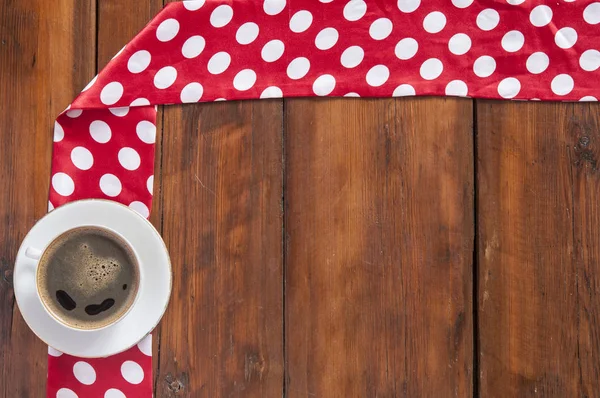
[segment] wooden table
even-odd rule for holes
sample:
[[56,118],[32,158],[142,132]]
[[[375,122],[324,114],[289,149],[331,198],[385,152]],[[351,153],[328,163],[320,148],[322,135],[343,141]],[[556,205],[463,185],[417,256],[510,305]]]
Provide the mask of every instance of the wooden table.
[[[600,105],[592,104],[502,102],[444,98],[407,98],[403,99],[293,99],[167,107],[160,114],[152,220],[170,248],[174,269],[174,289],[171,304],[155,336],[154,383],[157,397],[560,397],[600,397],[600,213],[599,198]],[[33,223],[46,212],[53,119],[107,62],[163,5],[163,0],[19,0],[0,1],[0,273],[0,398],[44,397],[47,349],[27,328],[14,302],[11,271],[19,243]]]

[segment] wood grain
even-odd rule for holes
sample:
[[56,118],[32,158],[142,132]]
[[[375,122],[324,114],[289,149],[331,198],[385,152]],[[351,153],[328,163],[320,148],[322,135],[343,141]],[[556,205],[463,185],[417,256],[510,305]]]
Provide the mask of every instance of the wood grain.
[[467,397],[472,395],[472,335],[473,183],[472,103],[468,100],[430,99],[341,100],[290,100],[286,101],[285,134],[286,174],[285,178],[286,282],[286,397]]
[[598,240],[600,177],[598,166],[600,151],[600,107],[596,104],[555,104],[478,101],[477,112],[478,134],[478,257],[480,265],[478,283],[481,381],[480,397],[600,397],[600,295],[600,244]]
[[280,100],[271,101],[218,103],[165,108],[163,150],[163,187],[164,203],[163,236],[170,251],[174,274],[173,296],[162,324],[157,397],[282,397],[283,376],[282,265],[282,104]]
[[0,397],[45,397],[47,347],[27,328],[15,303],[12,287],[12,270],[19,244],[36,220],[47,212],[53,120],[64,109],[93,73],[95,57],[95,1],[81,1],[66,0],[51,2],[36,0],[18,1],[9,0],[0,2],[0,116],[0,217],[2,223],[0,237]]

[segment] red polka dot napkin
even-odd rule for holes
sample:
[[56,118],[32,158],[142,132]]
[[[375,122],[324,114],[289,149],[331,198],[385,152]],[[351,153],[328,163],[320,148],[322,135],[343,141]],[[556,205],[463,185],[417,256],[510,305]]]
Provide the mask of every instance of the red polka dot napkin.
[[[378,97],[429,95],[528,100],[595,101],[600,97],[600,1],[590,0],[378,0],[256,0],[252,1],[196,0],[168,4],[131,42],[127,44],[56,120],[49,209],[70,201],[87,198],[109,198],[125,204],[148,217],[152,198],[156,105],[264,98],[313,96]],[[103,359],[83,360],[49,350],[48,398],[111,398],[152,397],[150,337],[123,354]]]

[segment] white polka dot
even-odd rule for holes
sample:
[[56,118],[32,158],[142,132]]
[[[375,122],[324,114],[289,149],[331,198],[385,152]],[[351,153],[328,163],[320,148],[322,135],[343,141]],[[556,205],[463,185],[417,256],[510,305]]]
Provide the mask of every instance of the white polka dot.
[[454,80],[450,82],[446,86],[445,90],[445,94],[449,96],[459,96],[464,97],[468,95],[468,87],[464,81],[458,80]]
[[92,166],[94,161],[92,153],[86,148],[81,146],[73,148],[70,155],[72,163],[79,169],[84,170],[89,170]]
[[135,100],[131,102],[130,107],[136,107],[143,106],[147,106],[151,104],[146,98],[138,98]]
[[584,96],[578,101],[583,102],[587,102],[598,101],[598,99],[592,96]]
[[421,4],[421,0],[398,0],[397,5],[400,11],[404,13],[411,13],[415,11],[420,5]]
[[153,192],[154,176],[152,175],[149,177],[148,178],[146,184],[147,189],[152,196]]
[[313,85],[313,92],[318,96],[325,96],[330,94],[334,90],[336,82],[334,76],[327,74],[319,76],[314,82]]
[[473,2],[473,0],[452,0],[452,4],[456,7],[462,9],[469,7]]
[[122,187],[120,180],[115,175],[111,174],[104,174],[100,179],[99,184],[101,191],[106,195],[110,197],[116,197],[121,193]]
[[393,92],[393,97],[412,96],[416,95],[415,89],[411,85],[407,84],[400,84]]
[[511,5],[519,5],[525,2],[525,0],[507,0],[507,3]]
[[108,105],[112,105],[116,103],[122,97],[123,93],[123,86],[118,82],[111,82],[104,87],[101,92],[100,97],[103,104]]
[[355,98],[356,98],[360,97],[359,93],[351,92],[346,94],[345,93],[344,97]]
[[592,49],[584,51],[581,56],[579,61],[580,67],[584,70],[589,72],[597,70],[600,66],[600,51]]
[[479,28],[484,31],[488,31],[492,30],[499,24],[500,18],[499,14],[496,10],[488,8],[480,12],[477,17],[476,23]]
[[520,81],[515,78],[509,77],[511,78],[506,78],[501,81],[498,86],[498,92],[500,96],[507,99],[514,98],[519,92],[521,88]]
[[240,91],[246,91],[253,87],[256,81],[257,77],[256,73],[250,69],[244,69],[236,74],[234,78],[233,83],[234,88]]
[[552,80],[551,85],[552,92],[557,95],[562,96],[569,94],[574,88],[574,83],[573,79],[570,75],[566,74],[559,74]]
[[283,11],[286,5],[286,0],[265,0],[263,4],[263,9],[266,14],[271,15],[276,15]]
[[112,134],[111,130],[109,126],[106,122],[100,120],[96,120],[91,123],[89,127],[89,131],[91,136],[96,142],[101,143],[107,143],[111,138]]
[[553,14],[552,9],[546,5],[539,5],[532,9],[529,17],[531,24],[537,27],[541,27],[547,25],[551,22]]
[[136,132],[139,139],[143,142],[149,144],[155,143],[156,135],[157,130],[155,125],[151,121],[143,120],[138,123],[136,127]]
[[548,68],[549,64],[549,57],[545,53],[541,52],[535,52],[529,56],[526,62],[526,66],[528,71],[533,74],[539,74],[543,72]]
[[198,10],[199,9],[204,5],[205,1],[206,0],[187,0],[182,2],[184,6],[187,10],[194,11]]
[[203,86],[199,83],[193,82],[188,84],[182,89],[180,97],[182,103],[191,103],[198,102],[201,98],[203,94]]
[[569,27],[563,27],[556,32],[555,37],[555,42],[557,46],[563,49],[568,49],[574,46],[576,42],[578,37],[577,32],[573,28]]
[[523,46],[525,41],[524,35],[520,31],[514,30],[506,33],[501,40],[501,44],[503,49],[508,52],[516,52],[520,50]]
[[[130,202],[129,207],[141,215],[145,218],[149,218],[149,210],[147,206],[143,203],[139,201],[135,201],[131,203]],[[150,353],[151,351],[151,345],[150,347]]]
[[66,388],[62,388],[57,391],[56,398],[79,398],[77,394],[70,389]]
[[75,186],[72,178],[68,174],[61,172],[57,172],[59,173],[54,174],[52,178],[52,186],[57,193],[62,196],[70,196],[74,191]]
[[[63,355],[63,353],[57,350],[52,347],[48,346],[48,354],[51,356],[55,357],[59,357]],[[50,210],[54,209],[54,207],[49,201],[49,210]],[[51,206],[51,209],[50,208]]]
[[252,43],[258,36],[259,32],[259,28],[257,24],[252,22],[247,22],[239,27],[236,33],[236,40],[239,44],[246,45]]
[[75,110],[70,110],[66,112],[66,115],[71,118],[76,118],[80,116],[83,112],[83,110],[79,109],[73,109]]
[[[115,388],[110,388],[110,389],[106,391],[103,398],[127,398],[125,394],[119,390]],[[184,1],[184,3],[188,2],[191,3],[191,1]]]
[[137,344],[138,349],[145,355],[148,356],[152,356],[152,336],[148,335]]
[[420,74],[423,79],[428,80],[433,80],[440,76],[443,70],[443,66],[442,62],[438,59],[434,58],[430,58],[423,63],[420,68]]
[[144,50],[140,50],[133,54],[129,59],[127,64],[128,70],[132,73],[140,73],[147,69],[151,61],[151,55],[148,51]]
[[159,70],[154,77],[154,86],[159,89],[165,89],[171,86],[175,81],[177,77],[177,71],[174,67],[170,66],[166,66]]
[[472,42],[469,36],[463,33],[458,33],[453,35],[449,41],[448,45],[449,49],[453,54],[458,55],[463,55],[467,53],[471,48]]
[[262,59],[266,62],[273,62],[279,59],[283,55],[285,47],[283,42],[279,40],[271,40],[264,45],[261,51],[261,55]]
[[327,50],[333,47],[337,43],[339,36],[339,34],[337,30],[333,28],[325,28],[318,33],[315,39],[315,45],[318,49],[323,50]]
[[140,165],[141,161],[139,154],[133,148],[127,147],[123,147],[125,148],[120,149],[118,153],[118,160],[122,167],[128,170],[132,171],[138,169]]
[[310,68],[310,63],[308,59],[303,57],[298,57],[300,58],[296,58],[290,62],[287,68],[287,73],[288,77],[294,80],[298,80],[305,76],[308,72]]
[[418,49],[418,43],[415,39],[411,38],[404,38],[398,42],[395,48],[395,56],[401,60],[407,60],[413,57],[417,53]]
[[379,18],[372,23],[370,27],[369,32],[370,36],[375,40],[382,40],[386,38],[391,34],[393,27],[392,22],[387,18]]
[[353,68],[359,65],[363,61],[364,57],[364,52],[362,48],[358,46],[352,46],[343,51],[341,56],[340,61],[343,66],[347,68]]
[[299,33],[306,31],[311,25],[313,20],[313,16],[310,12],[305,10],[302,10],[295,13],[291,18],[289,24],[290,29],[292,32]]
[[389,69],[384,65],[376,65],[368,71],[366,76],[366,80],[369,85],[373,87],[379,87],[385,83],[389,79],[390,73]]
[[585,21],[589,24],[595,25],[600,23],[600,2],[594,2],[596,3],[589,4],[584,10],[583,17]]
[[345,6],[343,11],[343,15],[346,20],[351,21],[357,21],[361,19],[365,15],[367,8],[367,4],[362,0],[350,0]]
[[167,42],[171,40],[178,34],[180,27],[179,23],[176,19],[170,18],[160,23],[156,31],[156,36],[159,41],[163,42]]
[[57,122],[55,122],[54,126],[54,130],[53,141],[55,142],[59,142],[63,140],[64,136],[64,130],[61,125]]
[[429,33],[433,34],[438,33],[443,30],[445,26],[447,21],[445,15],[441,12],[435,11],[430,13],[424,18],[423,23],[423,28]]
[[229,66],[231,62],[231,56],[226,52],[218,52],[212,56],[208,62],[207,66],[208,70],[211,74],[220,74],[224,72]]
[[92,385],[96,380],[96,373],[93,367],[88,363],[83,361],[79,361],[74,364],[73,369],[73,373],[76,379],[81,383],[85,385]]
[[[49,200],[48,203],[48,212],[52,212],[50,211],[54,210],[54,206]],[[54,356],[59,356],[63,354],[58,351],[55,351],[61,354],[59,355],[52,355]],[[49,352],[50,350],[50,349],[55,350],[50,347],[49,346]],[[53,354],[50,354],[50,351],[49,354],[51,355]]]
[[214,102],[227,101],[227,99],[225,98],[216,98],[214,101]]
[[187,39],[182,47],[182,53],[184,57],[190,59],[194,58],[198,56],[202,53],[204,49],[206,44],[205,40],[202,36],[196,35]]
[[479,77],[484,78],[491,76],[494,72],[496,68],[496,63],[494,59],[490,56],[485,55],[480,57],[474,62],[473,69],[474,73]]
[[141,366],[135,362],[129,360],[124,362],[121,366],[121,373],[124,379],[128,382],[132,384],[139,384],[143,381],[144,377],[144,373]]
[[109,111],[114,115],[118,117],[123,117],[127,115],[129,111],[130,108],[128,107],[119,107],[115,108],[109,108]]
[[279,87],[273,86],[269,86],[271,87],[267,87],[260,95],[261,100],[262,99],[271,98],[279,98],[283,97],[283,93],[281,89]]
[[226,26],[231,20],[233,16],[233,9],[228,5],[221,5],[216,8],[212,11],[210,18],[210,22],[213,27],[220,28]]
[[84,88],[82,91],[83,92],[87,91],[90,88],[94,85],[97,80],[98,76],[96,75]]

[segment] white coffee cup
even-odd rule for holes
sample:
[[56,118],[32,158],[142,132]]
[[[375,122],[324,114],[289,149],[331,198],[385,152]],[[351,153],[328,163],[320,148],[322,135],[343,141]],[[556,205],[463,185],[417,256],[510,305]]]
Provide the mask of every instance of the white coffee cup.
[[[35,334],[49,345],[62,352],[81,357],[106,357],[126,350],[136,344],[155,328],[165,311],[170,297],[172,279],[170,260],[165,244],[157,231],[146,219],[130,208],[112,201],[92,199],[72,202],[56,209],[46,215],[35,224],[24,239],[17,255],[13,277],[16,300],[24,319]],[[53,314],[41,300],[37,280],[37,269],[40,259],[48,245],[65,232],[82,227],[95,227],[110,231],[129,247],[134,254],[139,268],[139,281],[137,293],[131,306],[117,319],[110,324],[96,329],[84,329],[72,327]]]
[[[99,225],[86,225],[65,232],[54,239],[43,250],[33,247],[26,247],[25,254],[29,259],[33,260],[32,264],[36,269],[37,292],[47,312],[59,322],[64,324],[65,327],[86,331],[99,330],[110,326],[122,320],[125,315],[130,311],[139,296],[140,291],[139,287],[143,284],[144,273],[140,266],[140,259],[136,252],[124,236],[115,231]],[[94,325],[94,321],[98,320],[97,315],[93,316],[81,312],[82,307],[86,304],[99,304],[97,303],[80,303],[79,308],[80,315],[85,314],[87,319],[84,320],[90,323],[87,327],[77,327],[70,322],[64,316],[71,316],[70,311],[62,310],[56,303],[56,299],[49,297],[49,292],[42,293],[44,281],[39,272],[45,268],[40,263],[47,257],[46,253],[50,247],[55,246],[55,242],[67,243],[69,234],[73,237],[77,236],[77,231],[84,233],[100,234],[108,238],[114,242],[116,247],[121,246],[122,252],[127,253],[134,272],[132,280],[127,283],[129,289],[134,289],[134,291],[128,290],[125,304],[126,308],[113,315],[110,319],[98,322],[98,325]],[[78,258],[76,263],[78,270],[85,261],[85,258]],[[94,276],[99,277],[98,272]]]

